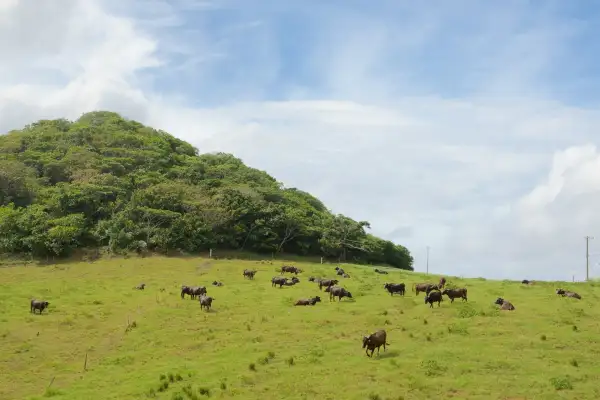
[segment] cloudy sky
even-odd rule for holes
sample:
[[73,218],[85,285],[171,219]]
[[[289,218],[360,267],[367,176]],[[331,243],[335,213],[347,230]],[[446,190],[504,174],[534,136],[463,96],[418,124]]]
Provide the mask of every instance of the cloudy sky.
[[596,61],[600,48],[600,8],[593,1],[433,0],[425,2],[394,0],[138,0],[0,0],[0,133],[42,118],[76,118],[84,112],[100,109],[111,110],[169,132],[197,146],[201,152],[230,151],[253,167],[266,170],[288,186],[307,190],[323,200],[334,211],[371,222],[374,233],[407,246],[415,257],[415,270],[425,270],[426,246],[430,246],[430,272],[477,277],[581,280],[585,278],[585,235],[599,236],[590,242],[591,276],[600,276],[600,156],[597,146],[600,141],[600,77]]

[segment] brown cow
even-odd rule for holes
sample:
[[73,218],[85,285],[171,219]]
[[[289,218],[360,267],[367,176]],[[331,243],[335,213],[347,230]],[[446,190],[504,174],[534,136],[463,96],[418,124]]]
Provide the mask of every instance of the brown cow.
[[561,296],[564,297],[569,297],[579,299],[583,298],[578,294],[578,293],[570,291],[566,291],[562,289],[557,289],[556,292],[556,294]]
[[442,295],[446,295],[451,299],[451,303],[453,303],[454,299],[457,298],[462,298],[463,301],[468,301],[467,296],[467,289],[465,288],[450,288],[452,289],[447,289],[443,290]]
[[330,290],[330,301],[333,299],[335,302],[335,297],[338,297],[338,302],[339,300],[340,302],[343,297],[353,298],[351,293],[344,288],[340,287],[332,287]]
[[417,295],[421,292],[425,292],[427,294],[431,291],[439,288],[438,287],[438,286],[434,284],[430,283],[422,283],[414,284],[413,282],[412,289],[415,293],[415,295]]
[[499,297],[495,302],[495,304],[502,306],[499,308],[502,310],[515,310],[515,307],[508,301],[504,300],[504,299]]
[[446,281],[445,277],[440,277],[440,278],[439,282],[438,287],[440,290],[444,289],[445,285],[446,285]]
[[314,306],[317,302],[321,302],[321,298],[319,296],[315,296],[315,297],[307,299],[301,299],[296,301],[295,306],[305,306],[309,305]]
[[[383,344],[384,350],[385,353],[386,349],[386,345],[390,345],[387,342],[387,335],[385,330],[380,330],[370,335],[363,337],[363,344],[362,348],[366,348],[365,352],[367,356],[372,357],[374,352],[375,348],[377,348],[379,357],[380,348]],[[371,354],[369,356],[368,350],[371,350]]]
[[329,287],[337,284],[340,282],[336,279],[323,279],[318,282],[319,288],[321,291],[323,287]]

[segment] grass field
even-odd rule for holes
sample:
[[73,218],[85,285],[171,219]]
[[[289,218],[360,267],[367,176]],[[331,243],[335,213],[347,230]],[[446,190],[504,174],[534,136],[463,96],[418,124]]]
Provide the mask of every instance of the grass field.
[[[407,291],[406,297],[389,296],[382,287],[386,281],[413,283],[439,278],[390,270],[389,276],[374,273],[372,267],[343,266],[352,277],[341,282],[355,298],[333,303],[321,292],[322,302],[313,307],[292,307],[294,300],[320,294],[317,285],[307,281],[309,275],[334,277],[334,265],[295,263],[306,271],[300,275],[301,282],[294,287],[272,288],[270,281],[279,265],[250,261],[158,258],[118,259],[40,267],[0,268],[0,399],[52,398],[57,399],[177,399],[228,398],[269,400],[290,399],[427,399],[431,398],[484,399],[595,399],[600,397],[600,311],[594,306],[599,298],[600,288],[594,284],[540,283],[527,287],[517,282],[448,278],[449,284],[468,287],[469,303],[444,301],[439,309],[424,304],[424,296]],[[212,312],[201,311],[198,302],[179,298],[180,284],[205,285],[215,299]],[[386,328],[390,345],[379,357],[368,358],[361,347],[362,336]],[[31,297],[50,301],[49,310],[40,316],[28,312]],[[581,293],[583,300],[560,298],[553,293],[558,285]],[[517,307],[513,312],[500,312],[492,302],[501,295]],[[242,279],[243,268],[255,268],[259,270],[254,281]],[[140,281],[148,284],[145,291],[132,290]],[[224,287],[209,286],[214,279],[224,282]]]

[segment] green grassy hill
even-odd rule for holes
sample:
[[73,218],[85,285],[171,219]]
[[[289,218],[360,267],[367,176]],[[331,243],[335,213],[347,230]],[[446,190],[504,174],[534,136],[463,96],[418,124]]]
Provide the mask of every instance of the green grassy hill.
[[[281,263],[158,257],[154,258],[101,260],[93,264],[63,264],[47,267],[0,268],[0,399],[42,398],[47,395],[55,399],[199,399],[208,397],[226,399],[418,399],[441,398],[472,399],[593,399],[599,397],[600,312],[595,306],[599,289],[592,284],[538,283],[528,287],[515,282],[449,278],[449,284],[468,287],[469,303],[443,301],[441,308],[431,309],[424,304],[424,295],[407,292],[406,297],[392,297],[382,289],[385,281],[412,283],[429,280],[420,274],[390,269],[388,275],[378,275],[369,267],[343,266],[352,277],[341,282],[355,297],[354,301],[332,302],[321,292],[324,301],[313,307],[293,307],[294,300],[320,294],[316,284],[306,281],[309,275],[334,276],[334,264],[295,264],[305,269],[296,287],[271,288],[270,280]],[[201,311],[197,301],[179,298],[180,284],[206,285],[210,294],[216,298],[212,312]],[[361,337],[382,328],[387,329],[390,346],[380,357],[368,358],[361,347]],[[50,301],[50,309],[41,316],[29,314],[29,300],[34,297]],[[558,285],[581,293],[583,301],[555,296],[554,291]],[[517,309],[513,312],[501,312],[492,304],[499,295],[511,301]],[[254,281],[242,279],[243,268],[255,268],[259,270]],[[142,281],[148,285],[145,291],[135,291],[133,287]],[[224,287],[209,286],[214,279],[224,282]],[[87,371],[82,370],[87,352]]]

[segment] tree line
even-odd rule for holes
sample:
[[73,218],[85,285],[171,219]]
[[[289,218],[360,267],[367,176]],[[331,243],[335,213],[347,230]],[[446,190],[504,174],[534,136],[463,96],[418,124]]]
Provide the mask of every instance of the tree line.
[[28,254],[33,257],[67,257],[77,248],[105,247],[114,253],[133,251],[167,253],[175,250],[193,254],[213,248],[271,254],[283,252],[303,256],[321,256],[327,259],[369,264],[384,264],[403,269],[412,269],[413,258],[405,247],[369,234],[370,223],[330,212],[321,201],[308,193],[295,188],[287,188],[265,172],[247,166],[239,159],[227,153],[200,154],[192,145],[160,130],[156,130],[111,112],[99,111],[85,114],[75,121],[63,119],[38,121],[0,137],[0,254]]

